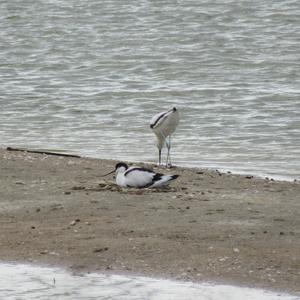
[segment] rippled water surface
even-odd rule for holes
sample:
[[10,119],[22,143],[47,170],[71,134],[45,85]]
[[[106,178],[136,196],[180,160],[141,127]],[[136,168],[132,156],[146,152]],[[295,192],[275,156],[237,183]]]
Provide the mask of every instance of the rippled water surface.
[[271,0],[174,1],[74,0],[0,1],[0,146],[18,146],[40,148],[64,149],[95,157],[145,161],[156,161],[157,152],[148,123],[153,114],[174,105],[180,109],[181,121],[173,140],[173,160],[174,164],[220,168],[227,170],[300,179],[300,0],[277,1]]
[[128,277],[116,275],[86,274],[86,275],[76,276],[59,269],[43,268],[24,265],[0,264],[0,295],[1,299],[10,300],[61,299],[68,300],[81,299],[90,300],[94,299],[117,300],[242,300],[299,300],[299,297],[285,294],[268,292],[261,290],[222,285],[197,284],[154,279],[142,277]]

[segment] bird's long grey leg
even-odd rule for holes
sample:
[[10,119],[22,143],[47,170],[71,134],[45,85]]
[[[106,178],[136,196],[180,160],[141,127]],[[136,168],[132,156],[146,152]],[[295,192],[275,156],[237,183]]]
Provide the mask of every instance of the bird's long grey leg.
[[159,153],[159,160],[158,164],[160,167],[161,163],[161,149],[158,149]]
[[167,154],[166,167],[170,167],[172,166],[171,161],[170,151],[171,147],[171,135],[169,135],[169,140],[170,141],[166,142],[167,150]]
[[[165,142],[168,148],[168,143],[166,142],[166,138],[162,131],[160,131],[161,136],[164,138],[164,144]],[[161,155],[162,149],[159,149],[159,165],[161,165]]]

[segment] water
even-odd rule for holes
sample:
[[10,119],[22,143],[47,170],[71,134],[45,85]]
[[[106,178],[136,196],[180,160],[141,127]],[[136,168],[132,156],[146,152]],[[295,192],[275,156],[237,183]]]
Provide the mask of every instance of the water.
[[36,267],[27,265],[0,264],[0,295],[1,299],[11,300],[60,299],[69,300],[81,299],[90,300],[94,299],[117,300],[228,300],[251,300],[255,299],[264,300],[299,300],[299,297],[280,293],[273,293],[261,290],[223,285],[200,284],[196,284],[185,282],[179,282],[141,277],[96,274],[74,275],[60,269]]
[[209,167],[238,172],[272,176],[291,179],[300,177],[300,0],[276,1],[272,0],[172,1],[77,0],[0,1],[0,147],[17,146],[36,148],[64,149],[89,156],[155,162],[157,154],[148,123],[153,114],[176,105],[181,110],[182,119],[173,142],[173,161],[180,165]]

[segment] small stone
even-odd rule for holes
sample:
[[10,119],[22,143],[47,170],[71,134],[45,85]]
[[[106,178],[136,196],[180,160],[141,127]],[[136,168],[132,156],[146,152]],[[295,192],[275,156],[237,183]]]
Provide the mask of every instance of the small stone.
[[36,212],[40,212],[42,210],[40,208],[36,208]]
[[15,184],[21,185],[25,185],[26,184],[22,181],[16,181]]
[[106,251],[110,248],[106,247],[103,247],[105,248],[97,248],[93,250],[94,253],[98,253],[101,252]]
[[241,251],[237,248],[233,248],[233,252],[238,253]]
[[75,226],[76,224],[76,223],[80,222],[80,219],[76,219],[71,222],[70,223],[71,226]]
[[284,235],[284,232],[281,232],[278,234],[283,235]]
[[83,186],[74,186],[70,189],[75,190],[83,190],[86,188]]
[[64,194],[66,195],[70,195],[72,193],[69,191],[65,191]]

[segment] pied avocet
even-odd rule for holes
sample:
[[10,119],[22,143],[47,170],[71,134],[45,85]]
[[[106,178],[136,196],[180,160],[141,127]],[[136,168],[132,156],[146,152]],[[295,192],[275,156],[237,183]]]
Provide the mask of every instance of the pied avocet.
[[171,181],[176,179],[180,175],[166,175],[159,173],[157,173],[149,169],[140,167],[136,167],[134,166],[130,167],[125,163],[121,162],[116,165],[114,170],[102,176],[106,176],[116,171],[116,182],[118,186],[124,187],[145,188],[160,187],[168,185]]
[[[179,122],[179,114],[177,109],[174,107],[170,110],[159,113],[152,117],[150,123],[150,127],[156,136],[157,138],[157,146],[159,154],[159,159],[158,164],[161,165],[161,153],[165,143],[167,147],[167,152],[166,167],[171,166],[171,159],[170,155],[171,143],[171,136],[174,132]],[[167,140],[168,137],[168,142]]]

